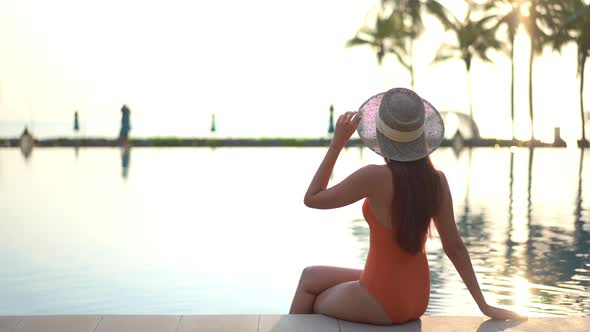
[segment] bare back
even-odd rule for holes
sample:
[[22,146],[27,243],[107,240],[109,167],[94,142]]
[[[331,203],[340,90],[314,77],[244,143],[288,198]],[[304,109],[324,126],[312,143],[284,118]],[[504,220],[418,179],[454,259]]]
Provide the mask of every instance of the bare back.
[[393,229],[391,222],[392,218],[391,209],[394,190],[393,185],[393,177],[391,171],[387,165],[380,165],[374,168],[375,175],[383,180],[378,183],[378,184],[373,193],[369,196],[370,206],[377,220],[377,222],[390,229]]

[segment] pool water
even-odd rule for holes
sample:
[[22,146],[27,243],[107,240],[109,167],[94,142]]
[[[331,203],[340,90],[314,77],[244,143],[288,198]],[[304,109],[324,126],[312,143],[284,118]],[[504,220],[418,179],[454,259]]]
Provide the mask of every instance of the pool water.
[[[362,268],[368,251],[368,227],[362,216],[361,202],[335,210],[315,210],[304,207],[302,198],[326,148],[110,148],[35,148],[27,158],[16,148],[0,148],[0,315],[23,314],[198,314],[287,313],[302,269],[309,265],[329,265]],[[590,315],[590,150],[569,149],[481,148],[457,152],[443,147],[431,155],[436,166],[445,172],[451,187],[457,224],[468,250],[487,301],[533,316]],[[473,315],[481,314],[448,258],[444,254],[437,235],[427,243],[432,285],[428,314]],[[376,154],[364,148],[348,148],[341,153],[330,182],[336,183],[364,164],[383,162]]]

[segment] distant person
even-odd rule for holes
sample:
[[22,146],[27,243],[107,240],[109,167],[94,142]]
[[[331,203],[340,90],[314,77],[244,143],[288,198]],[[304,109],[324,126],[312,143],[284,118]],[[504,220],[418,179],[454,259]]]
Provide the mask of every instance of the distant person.
[[76,138],[74,142],[75,154],[77,158],[79,154],[78,148],[79,146],[78,134],[79,134],[80,125],[79,127],[79,122],[78,111],[75,111],[74,118],[74,125],[73,127],[74,131],[74,135]]
[[[363,199],[362,211],[370,230],[369,250],[364,270],[326,266],[311,266],[303,270],[290,310],[290,314],[303,314],[320,313],[340,319],[372,324],[387,325],[419,319],[428,308],[430,289],[430,276],[425,247],[432,219],[440,236],[444,251],[454,265],[483,314],[496,319],[516,319],[521,317],[516,313],[489,305],[482,294],[467,251],[455,224],[451,194],[444,172],[434,168],[429,156],[443,142],[444,126],[441,116],[431,104],[409,89],[396,88],[370,97],[357,112],[348,112],[338,118],[330,147],[311,182],[304,198],[305,206],[318,209],[332,209],[348,205]],[[385,159],[385,164],[363,166],[334,187],[326,188],[339,154],[357,127],[359,135],[364,144]]]
[[121,110],[122,115],[121,122],[121,127],[119,135],[119,139],[121,140],[122,144],[127,145],[128,143],[128,138],[130,129],[131,131],[130,118],[130,110],[128,106],[124,104]]
[[74,115],[74,128],[73,128],[75,133],[78,133],[80,128],[79,124],[78,111],[76,111]]
[[330,105],[329,112],[329,125],[328,132],[329,134],[333,134],[334,132],[334,120],[333,122],[334,106],[332,105]]

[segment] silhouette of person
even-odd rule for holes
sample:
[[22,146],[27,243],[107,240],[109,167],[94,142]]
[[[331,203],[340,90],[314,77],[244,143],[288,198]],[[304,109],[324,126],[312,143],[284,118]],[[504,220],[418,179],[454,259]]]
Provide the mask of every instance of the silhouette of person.
[[121,127],[119,135],[119,138],[124,145],[128,145],[128,139],[129,131],[131,130],[130,119],[130,110],[128,106],[124,104],[121,110],[122,115],[121,122]]
[[333,117],[334,111],[334,106],[332,105],[330,105],[329,112],[330,113],[329,120],[329,125],[328,132],[329,134],[333,134],[334,132],[334,121]]
[[75,132],[78,132],[80,128],[79,124],[78,111],[76,111],[74,115],[74,128],[73,128]]

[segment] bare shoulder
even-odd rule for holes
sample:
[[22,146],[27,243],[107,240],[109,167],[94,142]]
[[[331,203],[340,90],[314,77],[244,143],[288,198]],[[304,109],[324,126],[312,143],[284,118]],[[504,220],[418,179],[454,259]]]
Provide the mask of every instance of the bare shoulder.
[[441,202],[443,206],[447,205],[452,205],[452,197],[450,187],[447,179],[445,173],[441,170],[437,170],[437,172],[439,180],[439,184],[440,186],[438,192],[439,201]]
[[363,167],[362,169],[366,174],[365,180],[368,187],[370,187],[370,195],[372,199],[376,195],[380,195],[384,193],[390,193],[392,190],[392,176],[391,171],[386,164],[371,164]]
[[449,189],[449,185],[446,176],[442,170],[438,170],[438,168],[436,171],[438,175],[441,186],[441,187],[443,190],[443,192],[448,190]]
[[359,169],[359,172],[361,172],[371,179],[382,180],[383,180],[383,177],[390,176],[390,172],[388,166],[386,165],[369,164]]
[[441,181],[445,181],[446,183],[446,177],[443,171],[439,169],[436,169],[436,171]]
[[372,196],[376,191],[382,191],[385,184],[391,184],[391,173],[387,165],[370,164],[360,168],[354,173],[358,180],[362,182],[362,186],[366,188],[365,193],[366,193]]
[[388,169],[388,166],[384,164],[370,164],[365,166],[362,168],[369,170],[373,172],[383,172],[383,171]]

